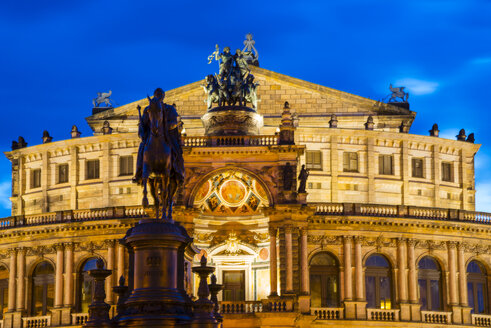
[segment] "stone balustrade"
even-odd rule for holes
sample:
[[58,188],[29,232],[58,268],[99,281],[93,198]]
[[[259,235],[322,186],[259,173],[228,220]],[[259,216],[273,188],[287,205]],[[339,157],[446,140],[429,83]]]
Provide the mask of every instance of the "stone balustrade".
[[263,307],[261,301],[249,301],[233,302],[229,302],[222,301],[220,304],[220,313],[223,314],[249,313],[263,312]]
[[[365,204],[341,203],[309,203],[309,205],[315,207],[315,214],[318,216],[341,215],[371,216],[384,217],[392,217],[409,218],[433,220],[442,220],[466,222],[485,224],[491,224],[491,213],[478,212],[462,210],[438,208],[419,207],[415,206],[391,205]],[[310,220],[316,220],[316,217]]]
[[51,318],[50,314],[45,316],[29,317],[23,317],[22,320],[23,324],[22,325],[23,328],[39,328],[50,327],[51,325]]
[[398,309],[378,309],[368,308],[367,311],[367,318],[368,320],[381,321],[400,321],[399,316],[400,310]]
[[472,325],[478,326],[481,327],[491,327],[491,315],[479,314],[473,314],[471,315],[472,319]]
[[445,324],[449,324],[453,321],[451,321],[451,317],[452,313],[450,312],[427,311],[421,311],[421,315],[422,321],[428,323]]
[[210,137],[197,136],[183,137],[183,143],[184,147],[194,147],[235,146],[263,146],[278,145],[278,136],[274,135],[261,135],[259,136],[208,136]]
[[316,316],[317,321],[318,320],[340,320],[344,318],[344,308],[311,308],[310,311],[312,315]]
[[[365,216],[410,218],[432,220],[443,220],[487,224],[491,224],[491,213],[476,212],[470,211],[450,209],[439,209],[411,206],[343,203],[309,203],[308,205],[315,208],[315,216],[310,218],[311,222],[319,223],[323,223],[323,217],[330,216],[348,215]],[[0,218],[0,229],[6,229],[25,226],[33,226],[49,224],[66,223],[77,221],[86,221],[110,219],[133,218],[140,218],[148,216],[145,210],[142,206],[127,206],[98,209],[76,210],[55,212]]]
[[72,318],[72,325],[82,325],[86,323],[88,319],[88,313],[73,313],[71,314]]

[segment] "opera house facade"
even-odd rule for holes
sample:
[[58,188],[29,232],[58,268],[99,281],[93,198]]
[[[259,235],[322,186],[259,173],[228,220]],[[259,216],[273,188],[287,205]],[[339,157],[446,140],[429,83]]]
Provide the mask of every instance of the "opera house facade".
[[[180,116],[186,177],[176,199],[173,218],[185,227],[200,253],[185,263],[184,285],[189,296],[197,296],[197,279],[190,270],[206,255],[224,289],[218,296],[224,327],[438,327],[491,326],[490,280],[491,276],[491,214],[475,212],[474,156],[480,147],[463,130],[456,140],[440,139],[436,125],[427,136],[408,133],[416,115],[405,101],[383,103],[308,82],[250,65],[250,71],[257,83],[257,106],[253,116],[234,118],[249,132],[230,134],[208,133],[221,119],[205,117],[209,111],[201,80],[166,92],[165,103],[174,104]],[[127,249],[118,242],[130,227],[151,213],[151,208],[142,208],[142,188],[133,182],[139,145],[137,106],[147,107],[147,98],[123,106],[94,111],[87,119],[94,136],[81,136],[77,129],[67,129],[67,140],[52,140],[46,133],[41,144],[28,147],[22,138],[5,154],[12,163],[12,216],[0,219],[0,303],[3,327],[29,327],[80,326],[84,324],[92,297],[92,279],[87,273],[100,257],[112,274],[106,281],[106,301],[114,308],[118,297],[111,291],[121,276],[129,276],[130,260]]]

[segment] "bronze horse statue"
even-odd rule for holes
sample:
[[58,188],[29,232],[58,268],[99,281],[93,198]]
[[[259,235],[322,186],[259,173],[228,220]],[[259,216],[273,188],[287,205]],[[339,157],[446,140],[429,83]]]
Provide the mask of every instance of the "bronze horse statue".
[[168,213],[169,205],[172,201],[170,197],[169,189],[172,164],[171,163],[171,151],[167,126],[161,99],[156,97],[152,98],[148,97],[149,105],[145,111],[142,123],[148,127],[149,131],[148,139],[144,147],[143,154],[143,164],[142,175],[143,195],[142,204],[144,207],[148,206],[147,189],[147,182],[149,183],[151,195],[154,199],[156,218],[159,218],[159,211],[160,205],[162,206],[161,213],[161,219],[168,219]]

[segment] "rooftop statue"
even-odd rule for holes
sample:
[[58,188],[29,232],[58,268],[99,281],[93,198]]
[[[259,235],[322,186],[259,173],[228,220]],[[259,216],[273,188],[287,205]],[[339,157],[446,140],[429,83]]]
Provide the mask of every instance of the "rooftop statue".
[[[391,83],[389,89],[391,90],[392,94],[386,97],[390,97],[390,99],[388,101],[389,103],[394,102],[402,102],[407,103],[408,101],[409,93],[405,92],[404,91],[405,87],[392,87],[392,85]],[[400,100],[397,99],[399,98]]]
[[[243,107],[246,103],[250,103],[253,109],[257,109],[257,96],[256,89],[259,84],[254,82],[254,76],[250,73],[249,64],[249,58],[256,58],[251,51],[246,51],[237,49],[234,55],[230,52],[230,47],[225,47],[221,54],[217,44],[215,50],[208,58],[208,65],[214,60],[219,61],[219,73],[214,75],[208,75],[205,79],[205,84],[201,84],[207,96],[207,108],[210,110],[215,102],[220,107],[225,105],[232,106],[238,105]],[[255,49],[252,42],[249,48]]]
[[150,186],[150,190],[151,194],[154,199],[156,217],[159,218],[159,209],[161,208],[161,218],[172,221],[172,212],[173,200],[177,190],[184,180],[184,164],[182,155],[181,140],[181,136],[178,127],[178,114],[174,107],[163,102],[166,93],[160,88],[156,88],[153,98],[148,97],[149,104],[141,115],[141,107],[138,105],[139,119],[139,134],[141,141],[138,153],[136,173],[133,181],[143,185],[143,195],[142,204],[148,207],[147,188],[147,182]]
[[[244,47],[242,51],[248,54],[245,57],[248,63],[257,66],[259,66],[258,59],[258,52],[256,48],[254,47],[255,43],[256,42],[252,39],[253,37],[254,36],[250,33],[249,32],[246,36],[246,40],[244,40]],[[254,53],[252,53],[252,50],[254,50]]]
[[113,107],[110,97],[112,95],[112,91],[110,89],[109,92],[105,93],[98,92],[97,95],[97,97],[93,99],[93,106],[96,107],[100,107],[100,104],[104,103],[105,106],[103,107]]

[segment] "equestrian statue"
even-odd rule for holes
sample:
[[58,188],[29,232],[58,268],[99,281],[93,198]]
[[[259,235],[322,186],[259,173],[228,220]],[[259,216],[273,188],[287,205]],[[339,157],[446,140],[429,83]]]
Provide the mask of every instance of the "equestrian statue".
[[149,104],[144,110],[142,115],[140,106],[138,106],[139,118],[139,136],[141,141],[138,153],[136,173],[133,181],[143,186],[143,195],[142,204],[145,208],[149,205],[147,194],[147,183],[150,188],[150,192],[154,200],[155,214],[158,220],[160,210],[162,219],[172,221],[172,207],[177,190],[182,184],[184,180],[184,164],[182,155],[181,136],[179,129],[177,112],[174,107],[164,103],[165,92],[161,88],[157,88],[152,98],[147,96]]

